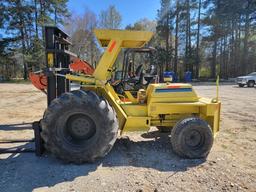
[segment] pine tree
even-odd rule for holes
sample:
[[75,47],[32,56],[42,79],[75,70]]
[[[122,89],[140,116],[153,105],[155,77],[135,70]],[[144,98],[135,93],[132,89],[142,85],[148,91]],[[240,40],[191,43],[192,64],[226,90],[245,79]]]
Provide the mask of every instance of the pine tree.
[[[15,40],[10,44],[13,52],[20,52],[23,58],[18,62],[21,62],[23,66],[23,78],[27,80],[28,71],[32,69],[38,69],[42,67],[44,63],[43,33],[44,25],[62,25],[69,14],[67,7],[67,0],[51,0],[47,1],[43,0],[30,0],[26,1],[18,0],[4,0],[0,2],[0,10],[2,14],[0,16],[0,28],[5,29],[5,34],[7,34]],[[38,29],[41,27],[41,30]]]
[[[215,71],[217,64],[221,70],[220,72],[221,76],[226,78],[231,76],[232,77],[239,75],[245,74],[254,70],[256,65],[248,59],[249,54],[254,55],[250,50],[249,44],[250,39],[253,35],[252,31],[256,31],[252,27],[253,19],[251,19],[256,12],[256,2],[251,0],[246,1],[240,0],[235,1],[229,0],[208,0],[207,3],[209,8],[208,9],[207,16],[204,20],[204,24],[210,28],[210,34],[204,38],[207,41],[212,43],[212,59],[211,72],[213,79],[215,76]],[[254,42],[250,42],[252,44]]]
[[[160,37],[160,41],[164,41],[164,50],[162,49],[163,47],[160,48],[161,52],[161,55],[165,55],[165,57],[162,62],[165,64],[165,70],[171,70],[172,56],[172,50],[173,52],[172,43],[172,33],[173,27],[172,25],[173,19],[175,15],[171,7],[171,1],[169,0],[161,0],[161,6],[157,14],[157,28],[156,26],[158,36]],[[162,56],[159,58],[163,58]],[[161,43],[162,42],[158,43],[161,44]]]
[[6,16],[7,14],[6,23],[7,27],[6,28],[13,36],[15,38],[20,39],[21,45],[21,50],[23,57],[23,78],[27,80],[28,74],[28,66],[25,60],[25,55],[29,46],[30,42],[29,41],[29,31],[33,26],[33,22],[32,16],[33,8],[29,3],[18,0],[12,1],[14,0],[7,0],[5,1],[6,5]]
[[53,9],[49,9],[54,13],[54,24],[57,25],[55,26],[60,25],[64,24],[65,19],[70,16],[67,6],[67,4],[68,0],[52,0],[48,1],[51,3],[51,8]]

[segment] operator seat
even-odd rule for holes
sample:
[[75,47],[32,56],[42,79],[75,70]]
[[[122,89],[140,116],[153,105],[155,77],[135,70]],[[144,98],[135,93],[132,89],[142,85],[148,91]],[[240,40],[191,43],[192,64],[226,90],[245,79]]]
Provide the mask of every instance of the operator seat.
[[141,65],[143,64],[139,65],[136,69],[134,76],[131,78],[130,78],[129,82],[134,83],[138,84],[136,83],[142,83],[143,81],[143,65]]

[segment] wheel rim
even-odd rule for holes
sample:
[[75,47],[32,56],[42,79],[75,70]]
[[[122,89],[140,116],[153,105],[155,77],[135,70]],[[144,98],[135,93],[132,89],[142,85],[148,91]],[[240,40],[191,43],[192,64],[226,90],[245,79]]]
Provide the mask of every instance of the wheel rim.
[[188,147],[195,149],[199,148],[203,145],[204,141],[204,138],[202,134],[197,130],[192,130],[186,133],[188,134],[185,137],[185,142]]
[[82,114],[75,114],[71,116],[67,119],[66,126],[64,133],[64,136],[70,143],[78,145],[83,145],[86,141],[90,139],[95,135],[96,131],[96,126],[94,122],[89,116]]

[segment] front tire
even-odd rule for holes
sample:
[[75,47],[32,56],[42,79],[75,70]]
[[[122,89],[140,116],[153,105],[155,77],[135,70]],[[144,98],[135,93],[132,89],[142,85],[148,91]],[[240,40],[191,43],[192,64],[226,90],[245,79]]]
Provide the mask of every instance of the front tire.
[[255,83],[254,81],[249,81],[247,84],[248,87],[254,87]]
[[111,149],[116,141],[118,129],[118,123],[115,112],[111,106],[109,105],[107,101],[97,96],[94,92],[88,91],[76,90],[76,91],[65,93],[58,98],[54,100],[45,112],[43,120],[41,121],[42,131],[42,137],[44,141],[46,150],[50,151],[55,156],[64,161],[79,164],[85,162],[93,162],[97,159],[106,155]]
[[239,84],[239,87],[244,87],[246,85],[242,84]]
[[186,118],[178,122],[174,127],[171,133],[171,141],[174,152],[180,156],[184,158],[196,159],[201,158],[205,158],[208,154],[212,146],[213,142],[213,136],[212,131],[210,127],[207,122],[197,117],[189,117],[191,118]]

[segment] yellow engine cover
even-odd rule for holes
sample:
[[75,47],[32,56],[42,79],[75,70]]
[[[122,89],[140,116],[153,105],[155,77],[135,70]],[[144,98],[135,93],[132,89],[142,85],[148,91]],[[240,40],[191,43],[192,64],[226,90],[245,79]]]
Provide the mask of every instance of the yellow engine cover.
[[197,102],[199,99],[197,95],[193,89],[191,84],[173,83],[163,83],[161,84],[151,84],[148,86],[147,93],[147,103],[164,103],[183,102]]

